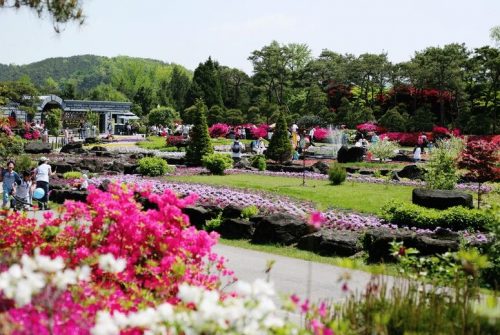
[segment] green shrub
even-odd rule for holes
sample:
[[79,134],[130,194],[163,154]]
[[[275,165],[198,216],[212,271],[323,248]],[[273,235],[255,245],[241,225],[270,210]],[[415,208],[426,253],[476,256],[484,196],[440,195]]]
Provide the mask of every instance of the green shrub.
[[250,218],[259,214],[259,208],[254,205],[244,207],[241,213],[241,217],[244,219],[250,219]]
[[287,126],[286,117],[284,113],[280,113],[274,132],[269,144],[268,148],[266,152],[266,156],[271,159],[280,163],[290,160],[293,152],[291,143],[289,139]]
[[63,176],[64,179],[77,179],[82,178],[82,173],[77,171],[71,171],[64,173]]
[[221,225],[222,221],[222,212],[220,212],[217,217],[214,218],[206,221],[205,224],[205,230],[210,231],[212,231],[216,229]]
[[24,148],[25,140],[18,136],[9,136],[4,133],[0,132],[0,157],[6,160],[13,159],[24,152]]
[[15,168],[17,172],[21,174],[25,171],[30,171],[36,166],[36,162],[33,161],[30,156],[26,155],[20,155],[20,156],[16,158],[15,162],[16,164]]
[[347,173],[345,168],[338,164],[335,163],[330,166],[328,173],[329,180],[332,185],[339,185],[345,181],[347,176]]
[[138,160],[139,169],[139,173],[146,176],[161,176],[166,174],[175,171],[175,167],[169,166],[165,160],[159,157],[146,157]]
[[219,175],[223,175],[225,170],[231,168],[233,163],[232,158],[226,154],[214,153],[207,155],[203,156],[202,161],[202,165],[208,169],[212,174]]
[[433,189],[438,189],[453,190],[458,179],[458,161],[461,151],[463,150],[464,144],[463,140],[458,138],[450,138],[452,139],[438,141],[436,147],[431,153],[429,161],[426,165],[425,181],[428,188]]
[[398,143],[396,142],[391,141],[387,139],[383,139],[373,144],[369,147],[369,152],[370,152],[376,157],[380,159],[380,163],[386,160],[395,156],[399,147]]
[[433,229],[437,227],[448,228],[455,230],[468,229],[474,229],[485,230],[495,222],[495,217],[487,212],[475,209],[470,209],[462,207],[452,207],[445,210],[441,210],[431,209],[412,204],[399,201],[392,201],[383,206],[382,211],[382,217],[386,220],[397,225],[414,226],[420,228],[426,228]]
[[259,171],[263,171],[266,170],[267,166],[266,159],[264,155],[256,155],[251,158],[251,166],[258,169]]

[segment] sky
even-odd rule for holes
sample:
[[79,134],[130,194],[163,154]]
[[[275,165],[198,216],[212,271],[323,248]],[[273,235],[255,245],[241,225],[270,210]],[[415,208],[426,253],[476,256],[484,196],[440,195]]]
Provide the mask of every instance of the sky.
[[0,9],[0,64],[25,64],[53,57],[93,54],[111,57],[121,55],[150,58],[180,64],[192,70],[210,56],[223,65],[239,68],[250,74],[253,68],[248,58],[252,51],[260,49],[274,40],[283,43],[306,43],[316,58],[323,49],[354,54],[387,52],[390,60],[394,62],[408,61],[418,51],[430,46],[442,46],[449,43],[464,43],[470,48],[493,44],[489,37],[489,29],[500,24],[500,0],[259,0],[82,0],[87,19],[84,25],[68,24],[59,35],[54,32],[51,20],[47,18],[40,20],[35,13],[25,10]]

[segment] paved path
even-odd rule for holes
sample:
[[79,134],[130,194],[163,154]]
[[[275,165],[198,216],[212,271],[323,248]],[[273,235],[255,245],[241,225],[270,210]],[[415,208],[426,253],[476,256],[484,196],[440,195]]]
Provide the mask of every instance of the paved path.
[[[348,269],[320,263],[312,262],[271,254],[219,244],[215,246],[214,251],[228,259],[227,267],[234,271],[238,279],[251,282],[258,278],[267,278],[265,271],[268,261],[274,260],[275,262],[270,273],[270,278],[273,282],[278,293],[289,294],[296,294],[303,298],[309,298],[313,301],[322,300],[332,300],[337,301],[347,295],[342,289],[345,280],[339,280],[348,274],[348,288],[352,291],[360,291],[364,289],[372,274],[361,271]],[[41,220],[44,212],[38,211],[29,211],[28,216]],[[387,281],[392,282],[392,278],[388,277]]]
[[[266,278],[265,270],[268,260],[276,260],[270,274],[270,279],[274,282],[276,290],[280,293],[290,294],[294,293],[303,298],[310,297],[312,301],[323,300],[336,300],[344,298],[346,294],[342,289],[344,281],[338,279],[348,274],[350,277],[348,284],[349,289],[357,291],[363,290],[372,275],[362,271],[352,270],[325,264],[312,262],[245,249],[238,248],[224,245],[217,245],[213,250],[219,254],[225,256],[228,260],[228,268],[234,270],[237,277],[242,280],[248,281],[252,281],[258,278]],[[308,294],[308,283],[310,277],[310,294]]]

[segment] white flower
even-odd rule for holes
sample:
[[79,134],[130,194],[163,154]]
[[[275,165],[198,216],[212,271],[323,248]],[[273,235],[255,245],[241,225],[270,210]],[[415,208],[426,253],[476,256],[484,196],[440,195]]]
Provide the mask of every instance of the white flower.
[[91,270],[89,266],[87,265],[85,265],[76,270],[77,274],[77,277],[78,281],[90,281]]
[[200,301],[202,294],[202,289],[198,287],[194,286],[191,286],[187,284],[181,284],[179,287],[178,298],[182,300],[183,302],[188,303],[192,303],[196,304]]
[[250,283],[243,281],[238,281],[236,284],[235,291],[239,296],[244,297],[248,296],[250,295],[252,291],[252,287]]
[[66,289],[68,285],[73,285],[77,283],[77,274],[75,270],[67,269],[65,269],[65,270],[61,272],[57,272],[52,279],[52,284],[53,284],[60,290],[64,290]]
[[35,256],[35,261],[37,264],[38,269],[48,273],[54,273],[60,271],[65,267],[63,258],[59,256],[53,259],[47,256],[41,255],[36,253]]
[[254,281],[252,285],[252,291],[253,295],[257,297],[264,296],[274,296],[275,292],[273,283],[269,282],[266,281],[259,278]]
[[128,318],[129,320],[129,325],[132,327],[136,327],[145,328],[155,323],[157,319],[156,315],[156,311],[152,308],[147,308],[147,309],[134,313],[130,314]]
[[174,315],[174,311],[172,305],[167,303],[163,303],[157,307],[158,316],[161,322],[172,322]]
[[105,272],[112,273],[117,273],[121,272],[125,269],[126,265],[126,260],[121,258],[114,259],[116,258],[110,253],[102,255],[99,256],[99,268]]
[[97,315],[96,320],[96,324],[91,330],[91,335],[117,335],[121,332],[119,328],[115,323],[109,312],[105,311],[100,311]]

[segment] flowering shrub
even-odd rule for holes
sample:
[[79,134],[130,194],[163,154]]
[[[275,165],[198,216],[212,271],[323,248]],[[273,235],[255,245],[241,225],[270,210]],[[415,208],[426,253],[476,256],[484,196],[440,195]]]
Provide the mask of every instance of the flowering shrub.
[[[180,200],[170,191],[166,190],[159,194],[150,193],[150,188],[109,184],[107,193],[90,186],[86,204],[67,200],[65,210],[57,218],[51,212],[45,213],[43,222],[39,223],[19,213],[8,213],[2,221],[0,252],[4,255],[27,255],[22,257],[22,266],[12,265],[13,257],[4,257],[1,268],[8,272],[0,276],[1,304],[15,324],[39,334],[87,334],[81,329],[89,329],[97,310],[104,310],[125,312],[138,307],[165,302],[176,304],[180,301],[176,296],[181,283],[198,286],[211,290],[219,288],[221,277],[233,275],[224,265],[224,260],[211,252],[211,248],[216,242],[217,234],[198,231],[189,225],[188,219],[181,211],[182,207],[193,203],[197,197],[192,195]],[[147,212],[138,202],[139,197],[149,204]],[[70,286],[80,280],[90,278],[89,283]],[[215,265],[218,272],[210,273],[206,268]],[[23,304],[9,304],[11,297]],[[29,261],[30,255],[34,255],[35,261]]]
[[315,140],[319,142],[325,141],[327,138],[329,134],[329,130],[325,128],[323,128],[317,127],[316,129],[315,127],[314,138]]
[[181,135],[178,136],[170,135],[168,135],[166,140],[167,146],[186,146],[188,141],[186,141],[188,140]]
[[380,136],[380,140],[386,139],[397,142],[401,145],[404,146],[415,146],[419,143],[418,142],[419,133],[414,133],[394,132],[388,132],[381,135]]
[[229,132],[229,126],[226,124],[220,123],[219,123],[212,125],[209,129],[209,131],[210,137],[214,138],[225,137]]
[[356,126],[356,129],[359,131],[367,133],[367,132],[371,132],[382,133],[386,131],[386,129],[377,125],[373,123],[368,122],[366,123],[360,124]]
[[260,126],[250,128],[250,132],[253,138],[253,139],[257,139],[261,137],[263,138],[267,138],[268,130],[269,130],[269,126],[265,124],[258,125]]

